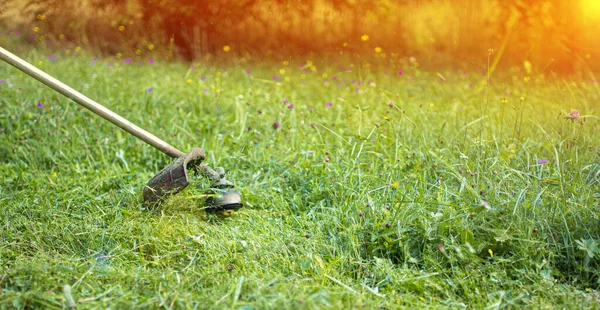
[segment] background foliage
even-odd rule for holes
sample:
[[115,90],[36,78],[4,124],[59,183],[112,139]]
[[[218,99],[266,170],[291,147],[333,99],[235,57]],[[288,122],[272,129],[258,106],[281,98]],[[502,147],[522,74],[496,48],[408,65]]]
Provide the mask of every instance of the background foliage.
[[269,1],[249,0],[194,1],[138,0],[117,1],[79,0],[8,0],[3,6],[0,22],[3,28],[21,32],[29,40],[53,48],[69,49],[80,45],[110,54],[135,55],[154,53],[191,60],[222,54],[224,46],[229,46],[231,53],[244,56],[252,55],[279,59],[297,55],[337,53],[357,57],[373,56],[375,47],[381,48],[378,57],[401,56],[425,56],[434,63],[469,62],[483,58],[490,48],[502,51],[503,59],[500,65],[522,64],[526,59],[540,68],[553,61],[552,69],[570,73],[579,65],[593,63],[599,48],[595,23],[600,19],[600,10],[591,10],[594,0],[567,1],[501,0],[480,1],[474,0],[449,1],[445,0],[380,1],[346,0]]

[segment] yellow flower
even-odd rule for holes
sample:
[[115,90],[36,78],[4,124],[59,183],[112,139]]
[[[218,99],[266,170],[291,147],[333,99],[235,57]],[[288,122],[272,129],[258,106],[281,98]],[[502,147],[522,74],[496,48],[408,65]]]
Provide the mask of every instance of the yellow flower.
[[69,49],[68,48],[65,52],[65,53],[67,56],[71,54],[72,51]]
[[430,103],[429,106],[430,108],[434,108],[435,104],[434,106],[434,103]]
[[382,52],[382,48],[380,47],[375,47],[375,49],[374,49],[376,53],[381,53]]
[[289,82],[290,81],[290,77],[288,76],[286,76],[285,79],[286,82]]
[[39,14],[35,17],[39,20],[43,20],[41,21],[45,20],[45,15],[41,14]]
[[54,172],[51,176],[52,178],[56,178],[57,176],[57,172]]
[[230,46],[228,45],[224,45],[223,48],[224,53],[225,52],[229,52],[230,50]]
[[186,82],[187,84],[191,84],[192,82],[192,80],[191,79],[187,79]]
[[389,121],[391,118],[387,115],[385,115],[384,118],[384,120]]
[[81,51],[81,47],[77,46],[74,50],[76,54],[77,53]]
[[33,32],[37,32],[35,33],[39,32],[39,26],[38,28],[37,26],[33,28]]
[[310,66],[310,70],[314,72],[315,71],[318,69],[313,65],[314,66]]
[[418,68],[420,64],[418,62],[414,62],[413,65],[414,67]]
[[149,44],[147,47],[149,51],[150,49],[150,51],[154,49],[156,47],[152,44]]
[[503,98],[502,101],[503,104],[505,104],[509,101],[505,98]]
[[284,73],[285,75],[285,69],[281,68],[279,71],[279,74],[283,75]]
[[494,257],[494,253],[492,249],[488,249],[488,252],[492,258]]
[[328,77],[328,74],[327,73],[323,73],[322,76],[324,79]]
[[285,66],[288,66],[289,64],[289,62],[288,61],[284,61],[281,63]]
[[305,74],[301,74],[300,77],[301,79],[305,79],[306,77],[306,75]]
[[528,82],[532,79],[528,76],[527,76],[526,77],[525,76],[523,80],[525,81],[523,82]]
[[59,33],[59,40],[63,40],[65,37],[65,35],[61,33],[60,35]]
[[348,47],[349,44],[346,42],[344,44],[343,42],[343,47]]
[[394,182],[390,185],[394,188],[399,188],[400,186],[400,184],[397,180],[396,182]]
[[125,26],[121,25],[118,27],[119,32],[120,31],[124,31],[125,30]]
[[522,102],[526,99],[524,97],[520,97],[520,101]]
[[141,50],[137,49],[136,48],[135,53],[136,55],[140,55],[141,54]]
[[122,54],[121,53],[117,53],[116,56],[117,58],[121,58],[122,56]]
[[219,70],[217,73],[216,71],[216,75],[220,77],[222,74]]
[[38,64],[40,66],[44,65],[43,64],[43,61],[39,61]]
[[361,36],[361,40],[364,42],[368,41],[369,40],[369,36],[366,34],[365,34]]

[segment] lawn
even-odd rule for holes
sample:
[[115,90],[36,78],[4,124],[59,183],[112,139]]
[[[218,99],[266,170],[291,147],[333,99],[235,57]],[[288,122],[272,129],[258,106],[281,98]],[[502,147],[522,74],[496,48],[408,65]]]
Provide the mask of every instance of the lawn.
[[523,306],[545,308],[600,308],[600,218],[600,124],[599,120],[600,85],[587,74],[561,76],[527,67],[487,72],[487,62],[438,71],[419,59],[374,59],[370,64],[341,59],[290,60],[277,63],[259,63],[242,58],[222,65],[207,62],[188,65],[143,59],[94,58],[82,53],[52,57],[33,50],[23,58],[182,150],[203,147],[209,166],[223,166],[242,194],[246,206],[230,218],[206,215],[201,197],[209,182],[200,179],[157,211],[146,211],[141,204],[141,188],[171,159],[6,64],[0,64],[0,308],[179,308],[291,309],[338,308],[389,309],[401,307],[486,308],[496,309]]

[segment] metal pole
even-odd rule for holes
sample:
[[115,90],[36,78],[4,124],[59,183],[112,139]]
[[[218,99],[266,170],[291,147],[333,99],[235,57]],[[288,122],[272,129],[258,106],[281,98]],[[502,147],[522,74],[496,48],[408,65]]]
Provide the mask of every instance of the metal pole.
[[1,47],[0,48],[0,58],[30,76],[74,101],[80,105],[88,109],[94,113],[107,120],[166,154],[174,158],[176,158],[187,155],[159,138],[139,127],[122,117],[65,84],[61,82],[32,65]]

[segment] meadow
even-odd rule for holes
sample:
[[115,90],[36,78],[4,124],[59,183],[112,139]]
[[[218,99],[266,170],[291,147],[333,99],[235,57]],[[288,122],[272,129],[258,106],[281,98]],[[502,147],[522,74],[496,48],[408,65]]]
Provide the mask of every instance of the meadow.
[[526,66],[493,71],[485,57],[479,63],[438,70],[427,67],[427,60],[389,56],[359,62],[344,58],[284,59],[267,63],[238,58],[228,63],[202,62],[186,65],[145,58],[97,58],[80,51],[50,55],[33,50],[20,56],[180,149],[201,147],[207,151],[207,165],[223,166],[243,196],[245,207],[230,218],[218,218],[204,213],[202,196],[208,182],[200,179],[158,211],[143,210],[140,193],[145,183],[171,159],[4,63],[0,67],[0,308],[153,308],[318,309],[341,308],[388,309],[409,307],[462,308],[600,308],[600,216],[600,143],[598,115],[600,84],[587,74],[556,75],[548,68]]

